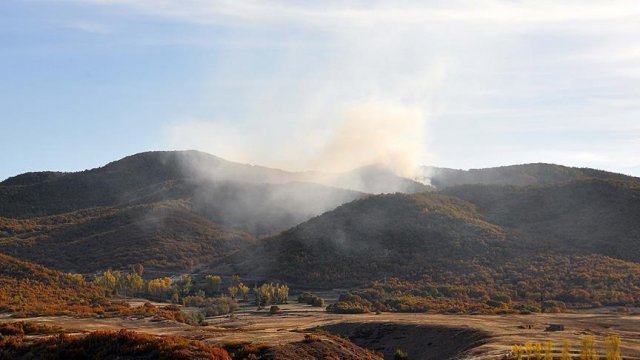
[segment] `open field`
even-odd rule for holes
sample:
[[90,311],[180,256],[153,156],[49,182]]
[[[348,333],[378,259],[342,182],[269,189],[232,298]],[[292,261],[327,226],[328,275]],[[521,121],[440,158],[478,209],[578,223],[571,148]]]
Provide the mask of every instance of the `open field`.
[[[118,318],[101,319],[58,316],[36,317],[19,320],[60,326],[71,332],[85,332],[97,330],[115,330],[123,328],[135,331],[158,335],[178,335],[220,345],[246,343],[273,346],[304,340],[304,332],[320,330],[349,337],[355,344],[384,353],[387,357],[397,346],[408,352],[411,359],[500,359],[516,344],[551,341],[557,349],[565,339],[570,340],[574,351],[579,350],[579,339],[585,335],[594,335],[599,348],[605,335],[615,334],[622,336],[622,353],[625,359],[640,359],[640,315],[632,315],[609,313],[581,313],[514,315],[448,315],[393,313],[349,315],[327,313],[318,308],[293,303],[281,306],[283,313],[271,316],[266,310],[256,311],[255,307],[245,306],[232,316],[220,316],[207,319],[209,325],[196,327],[169,321],[152,322],[148,319]],[[544,330],[550,322],[565,325],[565,331],[550,332]],[[0,321],[16,321],[5,314]],[[320,337],[332,341],[320,333]]]

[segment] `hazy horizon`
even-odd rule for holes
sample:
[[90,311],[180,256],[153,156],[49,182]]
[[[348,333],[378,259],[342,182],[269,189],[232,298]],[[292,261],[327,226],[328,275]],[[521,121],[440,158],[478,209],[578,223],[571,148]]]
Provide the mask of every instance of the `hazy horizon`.
[[29,171],[76,171],[100,166],[129,155],[150,150],[196,149],[233,161],[296,171],[311,170],[340,171],[380,161],[405,174],[418,164],[464,169],[540,162],[592,168],[640,176],[640,29],[637,25],[640,9],[635,1],[570,1],[566,2],[485,0],[480,2],[404,1],[392,4],[375,1],[326,2],[321,5],[294,1],[199,1],[67,0],[23,1],[9,0],[0,4],[1,64],[0,180]]

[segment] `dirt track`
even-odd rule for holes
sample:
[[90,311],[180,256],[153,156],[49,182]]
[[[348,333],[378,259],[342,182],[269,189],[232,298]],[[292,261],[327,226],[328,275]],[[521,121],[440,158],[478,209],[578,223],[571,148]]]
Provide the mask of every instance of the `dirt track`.
[[[252,307],[236,313],[233,317],[225,316],[209,318],[207,327],[194,327],[169,321],[153,322],[147,319],[82,319],[67,317],[36,317],[22,320],[58,325],[77,332],[122,328],[159,335],[179,335],[215,343],[233,343],[280,344],[302,340],[304,335],[301,331],[326,330],[348,336],[357,344],[386,353],[398,346],[409,352],[412,359],[439,359],[456,357],[479,359],[500,359],[515,343],[552,341],[558,348],[564,339],[569,339],[573,344],[574,351],[578,349],[580,337],[587,334],[594,335],[600,346],[604,335],[617,334],[623,338],[623,354],[625,359],[640,358],[640,316],[632,315],[584,313],[520,315],[446,315],[385,313],[381,314],[345,315],[331,314],[306,305],[292,304],[282,306],[283,314],[270,315],[265,311],[256,312]],[[551,332],[544,331],[549,323],[557,323],[565,325],[565,331]],[[6,316],[0,316],[0,321],[16,321]]]

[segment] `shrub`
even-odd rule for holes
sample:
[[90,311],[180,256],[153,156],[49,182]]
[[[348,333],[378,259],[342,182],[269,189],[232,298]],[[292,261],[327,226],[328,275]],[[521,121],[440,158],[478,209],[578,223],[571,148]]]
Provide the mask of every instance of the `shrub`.
[[408,360],[408,354],[404,351],[398,348],[396,349],[395,349],[393,357],[394,360]]
[[324,299],[311,293],[305,292],[298,297],[298,301],[299,303],[303,303],[311,305],[315,307],[324,307],[325,304]]
[[319,342],[321,341],[320,337],[317,336],[312,334],[306,334],[305,333],[303,342],[308,343],[315,342]]
[[325,309],[329,312],[332,312],[342,314],[356,314],[369,313],[370,309],[366,306],[362,304],[358,303],[350,302],[344,302],[340,301],[340,302],[330,305]]
[[193,296],[188,296],[183,299],[183,304],[187,306],[203,308],[205,316],[217,316],[231,313],[236,310],[238,306],[236,300],[229,297],[209,297],[198,295]]

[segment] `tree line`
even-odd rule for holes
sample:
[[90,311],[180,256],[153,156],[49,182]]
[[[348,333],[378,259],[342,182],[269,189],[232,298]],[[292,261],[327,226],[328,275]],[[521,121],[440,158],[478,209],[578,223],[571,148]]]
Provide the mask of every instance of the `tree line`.
[[161,277],[148,280],[143,279],[144,269],[142,265],[135,265],[127,272],[107,270],[95,278],[94,282],[112,294],[127,296],[140,296],[159,301],[169,301],[173,303],[191,307],[197,307],[202,309],[202,316],[213,316],[230,313],[236,310],[238,306],[237,301],[249,301],[250,296],[253,295],[253,301],[259,309],[270,305],[287,304],[289,295],[289,288],[286,284],[270,283],[256,284],[251,288],[243,282],[240,276],[234,274],[227,282],[227,288],[222,287],[225,282],[221,276],[212,274],[207,275],[197,284],[191,275],[185,274],[173,280],[169,277]]

